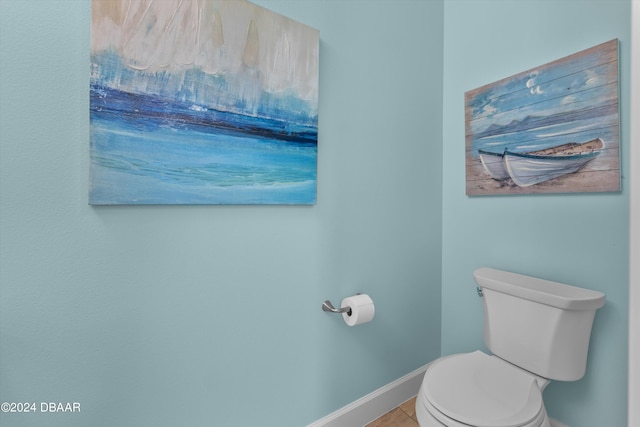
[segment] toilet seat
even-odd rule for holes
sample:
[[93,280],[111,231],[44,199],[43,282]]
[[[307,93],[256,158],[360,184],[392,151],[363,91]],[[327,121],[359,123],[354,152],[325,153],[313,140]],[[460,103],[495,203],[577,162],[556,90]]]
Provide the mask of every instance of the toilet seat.
[[546,417],[539,382],[540,378],[514,366],[495,356],[488,355],[479,351],[439,359],[431,365],[425,374],[421,391],[423,404],[432,416],[447,426],[512,427],[540,426]]

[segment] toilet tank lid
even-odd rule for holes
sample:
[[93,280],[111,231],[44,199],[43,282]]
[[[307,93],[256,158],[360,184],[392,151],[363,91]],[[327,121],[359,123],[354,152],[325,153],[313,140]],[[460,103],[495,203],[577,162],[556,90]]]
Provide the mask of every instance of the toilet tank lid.
[[568,310],[594,310],[603,306],[605,301],[605,294],[601,292],[519,274],[486,267],[475,269],[474,276],[478,286],[521,298]]

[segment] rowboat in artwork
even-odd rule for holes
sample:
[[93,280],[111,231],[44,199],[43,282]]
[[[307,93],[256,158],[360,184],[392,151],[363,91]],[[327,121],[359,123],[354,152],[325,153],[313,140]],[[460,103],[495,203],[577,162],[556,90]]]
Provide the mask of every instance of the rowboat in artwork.
[[493,179],[500,180],[504,180],[510,177],[505,165],[504,160],[504,152],[500,153],[493,152],[480,149],[479,154],[481,162],[486,171]]
[[495,153],[483,150],[479,150],[481,161],[486,170],[494,179],[503,180],[509,178],[520,187],[527,187],[565,175],[576,172],[601,153],[604,148],[604,143],[600,137],[583,143],[569,143],[540,150],[522,153],[506,150],[502,153]]

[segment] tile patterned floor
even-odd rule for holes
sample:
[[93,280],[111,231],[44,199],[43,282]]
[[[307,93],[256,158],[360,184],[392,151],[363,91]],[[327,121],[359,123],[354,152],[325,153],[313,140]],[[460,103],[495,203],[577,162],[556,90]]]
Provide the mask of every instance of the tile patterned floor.
[[381,417],[366,425],[365,427],[419,427],[415,412],[415,404],[416,398],[412,398],[406,402]]

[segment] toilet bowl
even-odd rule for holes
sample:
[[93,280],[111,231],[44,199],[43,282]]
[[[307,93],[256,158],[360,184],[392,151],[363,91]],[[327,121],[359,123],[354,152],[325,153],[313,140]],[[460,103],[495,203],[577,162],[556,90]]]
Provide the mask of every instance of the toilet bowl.
[[576,381],[584,376],[591,331],[596,310],[604,305],[605,295],[600,292],[485,267],[475,270],[474,276],[484,308],[484,341],[491,354],[480,351],[452,355],[440,358],[429,365],[416,400],[416,414],[420,427],[549,427],[550,423],[542,398],[543,390],[551,380]]
[[479,351],[440,358],[431,364],[427,370],[416,401],[416,414],[421,427],[466,427],[470,426],[485,427],[549,427],[549,422],[542,399],[542,391],[550,381],[518,368],[495,356],[491,356]]

